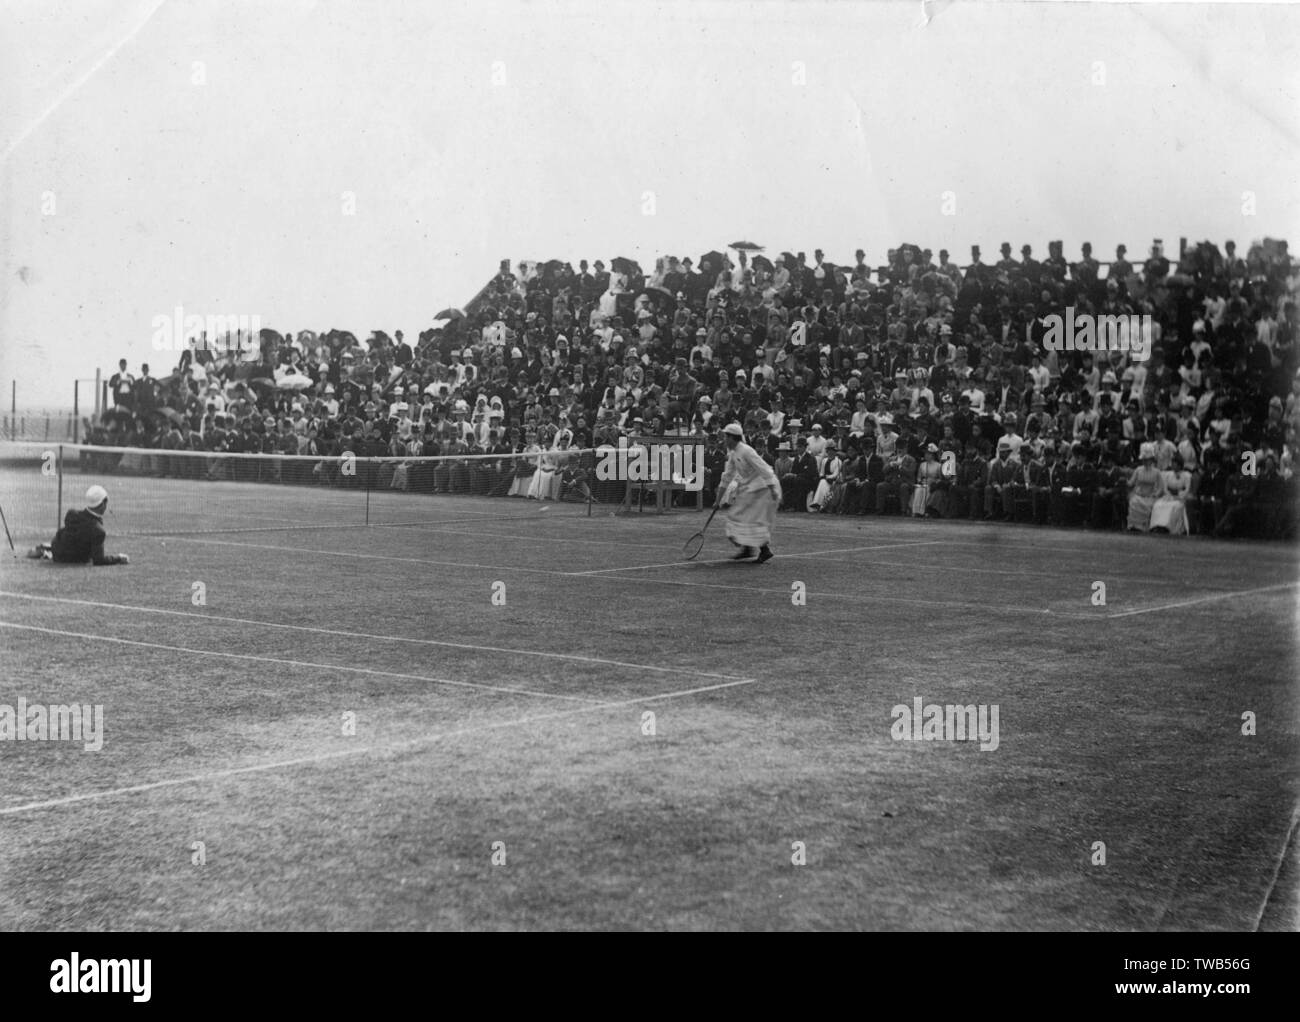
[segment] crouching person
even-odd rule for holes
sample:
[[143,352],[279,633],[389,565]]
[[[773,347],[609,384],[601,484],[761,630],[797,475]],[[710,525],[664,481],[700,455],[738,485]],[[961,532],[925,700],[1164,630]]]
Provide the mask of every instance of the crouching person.
[[96,485],[89,488],[86,493],[87,506],[80,510],[70,510],[65,517],[64,524],[58,531],[52,543],[39,545],[29,552],[29,557],[49,559],[59,563],[84,564],[88,561],[98,566],[130,563],[127,554],[105,554],[104,549],[106,534],[102,519],[108,504],[108,493],[103,487]]

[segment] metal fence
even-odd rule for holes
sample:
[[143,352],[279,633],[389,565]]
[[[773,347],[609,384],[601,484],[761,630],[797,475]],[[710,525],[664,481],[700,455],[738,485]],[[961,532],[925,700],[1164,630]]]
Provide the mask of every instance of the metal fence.
[[51,412],[36,411],[0,415],[0,439],[11,441],[56,442],[68,442],[77,440],[77,416],[71,412]]

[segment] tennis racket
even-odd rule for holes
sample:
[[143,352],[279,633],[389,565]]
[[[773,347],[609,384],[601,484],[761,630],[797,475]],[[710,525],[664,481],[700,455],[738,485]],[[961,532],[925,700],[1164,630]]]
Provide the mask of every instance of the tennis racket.
[[688,560],[694,559],[702,550],[705,538],[705,533],[707,529],[718,509],[715,507],[711,513],[703,528],[698,532],[691,536],[683,545],[683,552]]

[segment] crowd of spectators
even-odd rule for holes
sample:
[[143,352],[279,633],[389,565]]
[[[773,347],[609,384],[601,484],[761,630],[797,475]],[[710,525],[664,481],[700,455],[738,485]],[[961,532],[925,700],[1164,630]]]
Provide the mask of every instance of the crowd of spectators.
[[[1296,268],[1284,242],[1264,241],[1241,257],[1233,245],[1194,244],[1172,262],[1156,243],[1144,263],[1129,263],[1124,246],[1103,266],[1084,242],[1078,262],[1067,262],[1061,242],[1051,242],[1042,262],[1004,242],[999,261],[985,264],[977,246],[965,268],[909,243],[889,251],[886,265],[831,265],[820,251],[769,256],[746,250],[658,260],[649,272],[630,260],[503,264],[465,311],[451,310],[415,341],[376,330],[363,342],[348,331],[261,332],[251,350],[195,338],[167,377],[130,376],[124,363],[109,383],[114,405],[92,429],[92,443],[166,449],[311,455],[456,455],[467,461],[421,482],[393,469],[385,485],[545,496],[597,490],[589,460],[562,453],[615,443],[620,435],[694,435],[706,438],[711,485],[721,469],[720,428],[735,420],[781,476],[788,511],[1021,520],[1107,528],[1293,537],[1300,396]],[[1070,308],[1077,314],[1150,316],[1149,359],[1137,362],[1129,351],[1052,351],[1044,346],[1045,318]]]

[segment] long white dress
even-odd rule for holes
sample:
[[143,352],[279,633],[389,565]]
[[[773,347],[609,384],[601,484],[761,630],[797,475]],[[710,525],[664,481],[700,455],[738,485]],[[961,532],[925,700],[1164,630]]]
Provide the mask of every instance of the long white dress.
[[1158,498],[1151,509],[1150,529],[1163,527],[1172,535],[1180,535],[1188,533],[1188,525],[1185,504],[1191,485],[1191,475],[1187,471],[1169,471],[1163,472],[1166,494]]
[[508,496],[522,496],[526,497],[530,495],[530,487],[537,474],[537,467],[540,462],[541,449],[538,445],[529,443],[520,456],[520,465],[526,459],[535,467],[532,475],[524,475],[516,474],[508,491]]
[[781,486],[772,468],[746,443],[742,441],[728,453],[726,465],[719,484],[725,501],[730,502],[726,512],[725,534],[736,546],[761,546],[770,542],[772,529],[781,500]]
[[560,491],[561,477],[560,467],[563,452],[552,449],[542,453],[539,462],[539,466],[532,478],[527,495],[531,499],[546,501],[558,500]]

